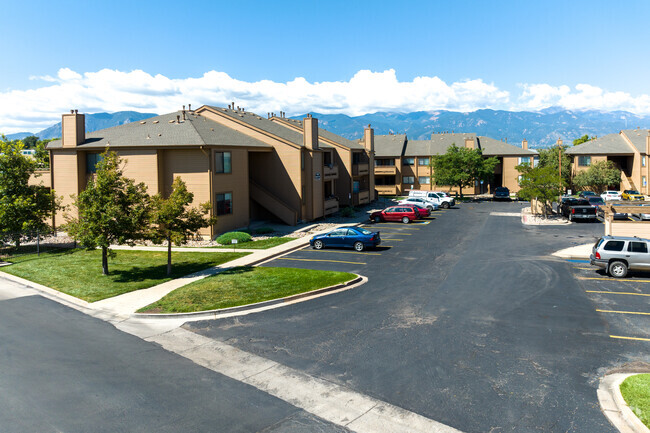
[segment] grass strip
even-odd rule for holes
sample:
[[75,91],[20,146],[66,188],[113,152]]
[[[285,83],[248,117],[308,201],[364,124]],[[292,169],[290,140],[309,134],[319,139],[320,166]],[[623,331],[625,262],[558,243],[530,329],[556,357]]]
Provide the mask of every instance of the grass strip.
[[627,378],[621,385],[620,388],[621,393],[629,407],[642,422],[645,426],[650,428],[650,374],[638,374]]
[[49,287],[89,302],[93,302],[141,289],[146,288],[236,259],[250,253],[215,252],[211,253],[187,252],[172,252],[172,277],[166,275],[167,252],[149,251],[132,251],[116,250],[114,258],[109,258],[109,276],[102,275],[100,250],[92,250],[71,249],[39,255],[33,254],[11,257],[4,260],[14,264],[2,267],[3,271]]
[[[295,240],[295,238],[283,237],[274,237],[270,238],[242,243],[235,244],[234,249],[266,249],[281,245],[285,243],[290,241]],[[212,247],[212,248],[223,249],[233,249],[233,245],[225,245],[221,246]]]
[[138,311],[144,313],[178,313],[204,311],[239,306],[275,299],[306,292],[343,283],[356,278],[355,274],[340,272],[290,268],[268,267],[238,267],[201,280],[182,287],[173,291],[158,301]]

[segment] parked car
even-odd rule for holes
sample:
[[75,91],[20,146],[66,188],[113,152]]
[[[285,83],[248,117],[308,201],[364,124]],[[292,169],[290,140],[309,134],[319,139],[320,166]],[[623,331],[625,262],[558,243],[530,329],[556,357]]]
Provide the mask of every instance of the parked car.
[[596,221],[597,217],[596,208],[591,206],[587,200],[583,199],[567,199],[565,202],[564,198],[561,205],[561,212],[563,216],[569,219],[569,221],[584,220]]
[[416,208],[421,218],[429,217],[430,216],[432,212],[430,208],[429,207],[425,207],[418,204],[412,204],[411,206],[417,207]]
[[447,209],[455,204],[455,200],[447,195],[437,192],[418,190],[410,190],[409,193],[409,198],[414,197],[421,198],[437,203],[439,207]]
[[427,208],[431,211],[434,211],[438,209],[438,204],[437,200],[435,201],[430,200],[424,197],[409,197],[405,199],[398,202],[398,204],[405,204],[416,205]]
[[608,190],[601,194],[601,198],[606,201],[611,201],[622,200],[622,196],[620,192],[618,191]]
[[[643,221],[649,221],[650,219],[650,213],[636,213],[631,215]],[[643,204],[639,206],[643,206],[645,207],[650,206],[649,204]]]
[[367,248],[375,248],[381,243],[380,232],[373,232],[360,227],[340,227],[329,232],[315,236],[310,239],[310,245],[316,249],[321,249],[325,247],[346,247],[353,248],[357,251],[362,251]]
[[637,191],[638,190],[624,190],[622,194],[622,200],[632,200],[630,201],[639,200],[644,200],[645,196]]
[[605,203],[603,199],[599,196],[588,196],[587,200],[591,206],[596,208],[597,213],[601,205],[602,206],[606,204]]
[[451,206],[455,206],[455,198],[450,196],[450,194],[446,192],[436,191],[432,192],[435,194],[440,198],[441,202],[441,207],[445,209],[449,209]]
[[596,196],[598,195],[594,192],[592,191],[581,191],[578,195],[579,198],[586,198]]
[[593,265],[606,270],[608,274],[616,278],[622,278],[626,276],[629,269],[636,270],[650,270],[650,255],[648,249],[648,243],[650,240],[636,237],[604,236],[599,239],[593,247],[589,262]]
[[400,221],[404,223],[409,223],[420,218],[420,214],[415,207],[405,205],[401,206],[398,205],[387,208],[381,211],[371,212],[370,219],[376,223],[384,221],[388,222],[393,221]]
[[508,188],[506,187],[497,187],[494,192],[493,195],[493,200],[496,201],[501,200],[505,200],[509,201],[511,200],[510,196],[510,192]]
[[568,218],[568,206],[569,206],[579,200],[580,199],[570,196],[563,196],[560,203],[557,205],[556,210],[557,214],[559,214],[563,216]]

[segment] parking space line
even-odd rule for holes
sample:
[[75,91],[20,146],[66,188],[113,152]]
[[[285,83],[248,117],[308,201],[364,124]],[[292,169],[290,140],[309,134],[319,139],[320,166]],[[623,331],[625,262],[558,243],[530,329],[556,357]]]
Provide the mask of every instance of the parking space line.
[[650,297],[650,294],[645,294],[629,292],[621,292],[605,291],[587,290],[586,293],[592,293],[613,294],[627,295],[636,296],[645,296]]
[[595,277],[579,277],[578,275],[577,279],[584,280],[595,280],[608,281],[629,282],[633,282],[650,283],[650,280],[646,280],[632,279],[623,280],[615,278]]
[[365,252],[349,251],[343,251],[332,249],[317,250],[315,249],[303,249],[303,251],[320,252],[318,253],[329,252],[337,253],[350,254],[375,255],[378,256],[382,254],[378,253]]
[[608,310],[604,310],[596,309],[597,312],[610,313],[622,314],[641,315],[650,315],[650,313],[646,312],[636,312],[624,311]]
[[597,268],[585,267],[573,267],[574,269],[585,270],[592,270]]
[[610,335],[609,337],[615,339],[635,340],[638,341],[650,341],[650,338],[633,337],[619,336],[614,335]]
[[296,258],[280,257],[276,259],[279,260],[290,260],[297,261],[318,262],[329,262],[340,263],[353,264],[366,265],[367,263],[360,262],[344,261],[335,260],[317,259],[302,259]]
[[382,233],[386,233],[391,234],[408,235],[414,235],[411,233],[396,232],[395,232],[386,231]]
[[397,241],[398,242],[403,241],[403,239],[389,238],[383,238],[383,240]]

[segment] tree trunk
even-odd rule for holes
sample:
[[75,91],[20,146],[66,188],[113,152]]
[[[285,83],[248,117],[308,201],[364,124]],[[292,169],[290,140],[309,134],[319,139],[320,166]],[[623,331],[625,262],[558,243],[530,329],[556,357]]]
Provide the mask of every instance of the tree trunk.
[[108,251],[107,247],[102,246],[102,273],[103,275],[107,275],[109,274],[108,269]]
[[167,240],[167,244],[168,248],[167,255],[167,276],[171,276],[172,270],[172,266],[171,268],[172,262],[171,254],[172,252],[172,246],[170,237],[168,235]]

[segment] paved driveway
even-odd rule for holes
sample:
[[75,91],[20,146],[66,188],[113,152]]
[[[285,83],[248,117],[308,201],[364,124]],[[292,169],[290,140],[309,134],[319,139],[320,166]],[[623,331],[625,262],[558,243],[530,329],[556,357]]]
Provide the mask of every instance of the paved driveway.
[[427,225],[379,224],[386,249],[368,254],[354,254],[350,251],[323,251],[301,250],[266,265],[345,270],[369,276],[369,283],[356,289],[291,306],[244,317],[191,323],[187,328],[318,377],[324,378],[467,432],[529,432],[538,431],[615,432],[599,409],[596,394],[598,379],[607,369],[635,361],[650,361],[648,342],[610,339],[611,317],[597,311],[595,300],[574,276],[573,264],[548,255],[559,249],[592,241],[602,233],[602,224],[577,224],[554,227],[522,226],[518,218],[507,215],[520,211],[521,203],[474,203],[440,213]]

